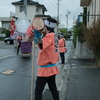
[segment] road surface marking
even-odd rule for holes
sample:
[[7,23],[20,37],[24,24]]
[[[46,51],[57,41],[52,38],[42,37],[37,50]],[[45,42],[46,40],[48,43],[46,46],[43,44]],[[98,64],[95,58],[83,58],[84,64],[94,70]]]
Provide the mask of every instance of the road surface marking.
[[1,73],[3,74],[11,74],[15,71],[13,70],[7,70],[3,72]]
[[10,54],[5,56],[0,57],[0,59],[1,59],[11,56],[16,55],[14,54]]

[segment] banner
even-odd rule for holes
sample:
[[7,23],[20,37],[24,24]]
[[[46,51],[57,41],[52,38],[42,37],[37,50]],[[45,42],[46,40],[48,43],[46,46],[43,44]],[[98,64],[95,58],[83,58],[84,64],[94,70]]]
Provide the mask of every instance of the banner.
[[14,33],[14,31],[16,27],[13,19],[11,19],[10,27],[11,35],[15,34]]

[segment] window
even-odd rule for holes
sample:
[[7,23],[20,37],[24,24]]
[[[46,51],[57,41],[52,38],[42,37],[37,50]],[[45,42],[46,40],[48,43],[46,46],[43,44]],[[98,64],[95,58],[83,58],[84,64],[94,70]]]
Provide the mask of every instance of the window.
[[24,6],[20,6],[20,12],[24,11]]
[[93,14],[93,1],[92,3],[92,16]]
[[88,11],[88,23],[89,21],[90,11]]
[[9,29],[10,23],[3,23],[3,28],[5,28]]
[[38,8],[36,8],[36,12],[38,12]]

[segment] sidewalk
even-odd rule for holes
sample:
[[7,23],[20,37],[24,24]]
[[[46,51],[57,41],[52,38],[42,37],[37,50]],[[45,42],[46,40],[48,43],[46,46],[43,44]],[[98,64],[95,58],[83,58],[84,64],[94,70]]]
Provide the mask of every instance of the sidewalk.
[[[64,79],[62,75],[62,80],[64,80],[62,86],[62,87],[59,92],[60,100],[100,100],[100,94],[99,96],[100,90],[99,86],[100,84],[100,68],[95,67],[95,62],[93,60],[81,59],[70,59],[70,65],[67,67],[65,66],[67,65],[63,66],[67,68],[67,69],[66,70],[66,77],[65,75]],[[43,96],[43,100],[53,100],[51,93],[48,88],[48,90],[46,90]],[[63,73],[65,72],[64,70]]]
[[100,86],[99,88],[100,82],[100,68],[96,68],[95,66],[95,62],[91,60],[85,60],[71,59],[70,62],[71,66],[71,70],[69,76],[67,80],[67,88],[65,98],[64,100],[100,100]]

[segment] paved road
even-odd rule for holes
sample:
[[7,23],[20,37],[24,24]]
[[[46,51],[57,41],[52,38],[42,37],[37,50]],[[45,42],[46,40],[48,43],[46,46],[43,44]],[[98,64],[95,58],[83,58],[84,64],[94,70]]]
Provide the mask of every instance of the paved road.
[[[16,92],[13,93],[16,97],[12,99],[15,100],[28,100],[26,99],[29,98],[29,95],[26,90],[28,90],[28,92],[29,94],[30,92],[30,87],[28,87],[27,86],[31,86],[30,85],[30,79],[31,67],[28,66],[32,66],[31,65],[30,61],[31,62],[30,60],[29,63],[25,64],[25,67],[24,65],[20,65],[24,67],[20,68],[19,64],[21,63],[24,64],[24,61],[25,60],[21,60],[20,54],[18,57],[16,54],[16,49],[14,49],[14,45],[10,45],[6,44],[2,41],[0,41],[0,56],[1,62],[5,62],[6,61],[6,63],[2,63],[3,66],[5,66],[1,68],[1,79],[5,79],[1,81],[1,84],[3,84],[3,81],[5,83],[4,86],[6,85],[7,87],[7,84],[6,84],[8,81],[9,80],[9,83],[12,82],[12,84],[10,84],[11,90],[14,91],[12,90],[16,87],[12,87],[11,85],[13,84],[13,86],[15,85],[17,80],[18,80],[20,79],[21,82],[22,80],[22,82],[17,85],[18,87],[18,85],[23,88],[22,91],[21,93],[21,89],[19,94],[18,92],[18,88],[15,89],[17,89],[17,94],[14,93]],[[66,85],[66,81],[68,74],[66,77],[66,72],[69,73],[69,69],[65,69],[67,68],[65,64],[65,66],[58,65],[58,66],[60,73],[59,75],[58,73],[56,80],[57,78],[56,82],[57,80],[57,85],[60,95],[60,100],[63,100],[65,97]],[[67,41],[67,45],[68,49],[67,53],[64,55],[66,55],[65,59],[66,57],[66,61],[68,61],[69,56],[72,51],[71,48],[71,41]],[[48,87],[45,87],[45,91],[43,97],[44,100],[47,100],[48,96],[50,100],[54,100],[52,99],[52,95],[51,97],[50,94],[48,90]],[[7,71],[8,68],[10,68],[14,70],[14,73],[10,75],[2,75],[2,70],[5,70],[3,69],[4,67]],[[12,98],[12,92],[11,95],[9,92],[6,97],[5,96],[2,96],[2,98],[4,97],[4,99],[3,100],[11,100],[10,98]],[[28,85],[24,87],[28,88],[24,88],[21,83],[23,82],[23,77],[25,78],[25,81],[27,81],[26,84],[23,85]],[[18,73],[23,73],[23,71],[26,71],[26,74],[22,75],[24,74],[21,74],[22,77],[16,75],[20,74]],[[7,89],[8,91],[10,88],[8,87],[6,88],[5,86],[5,93]],[[14,56],[12,57],[10,59],[9,54],[10,55],[12,54]],[[7,58],[6,60],[6,55],[8,55],[8,56],[9,60]],[[6,80],[6,79],[8,77],[11,79]],[[9,66],[8,67],[7,62],[9,62]],[[26,91],[24,94],[25,94],[24,96],[23,94],[24,91]],[[2,76],[5,76],[5,78],[2,78]],[[26,94],[27,94],[26,98],[24,98]],[[10,97],[8,98],[10,99],[5,99],[7,97]],[[11,65],[14,65],[12,66],[10,66],[10,65],[11,62]],[[4,57],[3,59],[2,61],[2,57]],[[16,71],[17,66],[18,68]],[[27,76],[25,75],[30,74]],[[13,79],[14,81],[14,82],[12,81]],[[18,61],[17,63],[15,62]],[[36,70],[35,72],[37,72]],[[17,79],[16,81],[16,77]],[[29,83],[27,83],[28,81]],[[2,88],[1,90],[3,90]],[[26,60],[25,62],[26,63]],[[36,76],[36,73],[35,74]],[[2,93],[3,95],[3,92]]]
[[0,49],[14,49],[14,45],[13,44],[9,45],[5,43],[3,42],[5,41],[0,41]]
[[[31,73],[32,69],[31,68],[32,64],[31,57],[29,58],[24,58],[20,55],[16,55],[16,50],[13,45],[8,45],[6,44],[2,41],[0,41],[0,100],[28,100],[30,99],[31,83]],[[34,83],[36,79],[37,69],[38,66],[37,65],[35,61],[34,76]],[[35,56],[35,60],[37,57],[37,53]],[[38,52],[37,49],[36,51]]]

